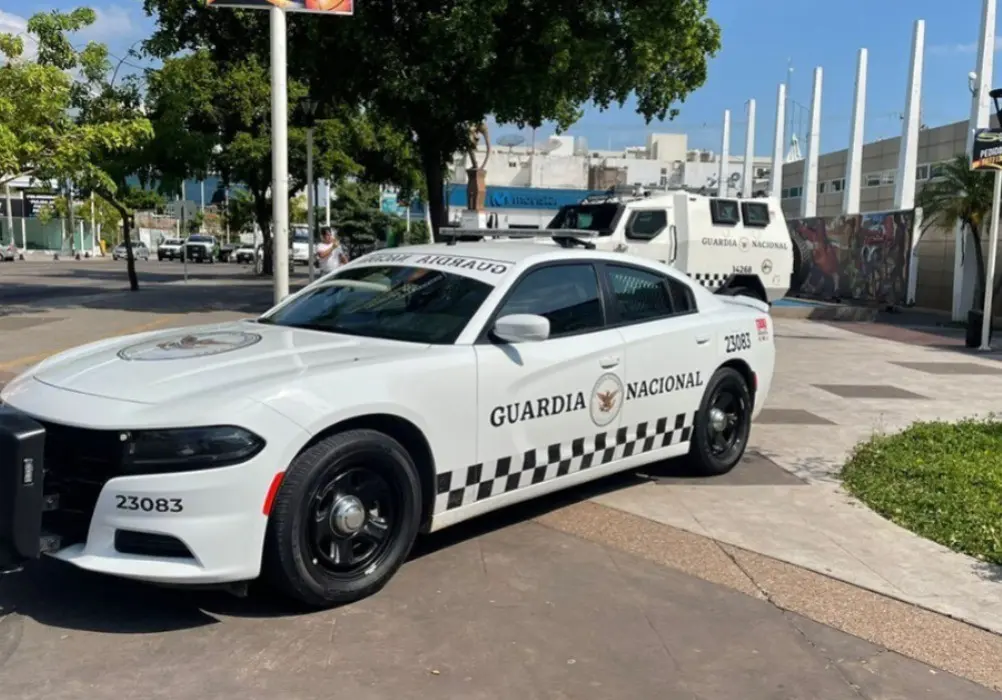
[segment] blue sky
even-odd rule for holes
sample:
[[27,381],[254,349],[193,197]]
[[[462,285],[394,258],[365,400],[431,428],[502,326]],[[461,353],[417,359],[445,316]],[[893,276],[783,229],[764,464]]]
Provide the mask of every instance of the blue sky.
[[[926,47],[922,106],[924,123],[934,126],[966,118],[970,103],[966,75],[973,67],[982,0],[838,0],[832,3],[800,0],[709,0],[710,14],[722,27],[722,51],[711,61],[707,83],[682,103],[680,115],[670,123],[645,125],[629,103],[623,109],[591,110],[568,133],[585,137],[592,148],[622,147],[642,144],[648,131],[686,132],[691,147],[719,150],[723,110],[732,110],[731,152],[743,152],[746,125],[745,102],[752,97],[757,101],[756,153],[763,155],[771,152],[777,84],[786,78],[788,64],[793,66],[791,93],[796,131],[805,134],[814,67],[824,68],[824,79],[821,135],[823,152],[843,148],[847,145],[858,48],[867,47],[869,52],[866,140],[870,141],[899,134],[914,21],[926,20]],[[141,0],[101,0],[88,4],[98,12],[98,22],[79,39],[105,41],[113,54],[123,58],[132,43],[147,36],[153,24],[143,13]],[[29,13],[23,0],[0,0],[0,31],[16,31]],[[79,6],[71,0],[31,0],[32,11]],[[501,126],[492,128],[492,140],[517,129]],[[1002,85],[999,60],[995,62],[996,85]],[[539,141],[552,131],[545,127],[536,133]]]

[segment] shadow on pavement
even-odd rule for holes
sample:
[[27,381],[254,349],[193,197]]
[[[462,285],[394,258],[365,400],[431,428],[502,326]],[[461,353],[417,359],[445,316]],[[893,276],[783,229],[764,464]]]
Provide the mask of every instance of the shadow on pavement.
[[[57,560],[43,558],[26,566],[23,571],[0,578],[0,611],[15,619],[17,614],[51,627],[115,634],[144,634],[193,628],[218,623],[220,616],[251,618],[289,617],[314,613],[274,595],[258,582],[251,585],[249,597],[241,598],[221,590],[202,590],[164,587],[87,572]],[[611,475],[587,484],[503,509],[419,538],[410,557],[411,562],[422,559],[465,542],[533,519],[552,511],[584,501],[595,496],[667,476],[681,479],[686,470],[678,459],[644,466],[644,477],[634,471]]]

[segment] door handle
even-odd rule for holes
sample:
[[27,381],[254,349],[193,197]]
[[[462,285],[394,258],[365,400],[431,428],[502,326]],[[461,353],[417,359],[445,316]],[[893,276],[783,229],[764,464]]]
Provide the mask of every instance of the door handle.
[[608,356],[610,357],[605,357],[600,360],[600,366],[604,369],[610,369],[615,367],[619,365],[620,359],[617,357]]
[[695,338],[698,345],[704,345],[710,341],[710,337],[708,336],[700,336]]

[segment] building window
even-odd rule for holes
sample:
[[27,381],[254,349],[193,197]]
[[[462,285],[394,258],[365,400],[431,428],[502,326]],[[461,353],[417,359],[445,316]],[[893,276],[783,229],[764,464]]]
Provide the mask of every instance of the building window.
[[921,181],[925,180],[929,178],[929,171],[930,169],[928,164],[917,165],[916,172],[916,180]]
[[784,199],[790,198],[790,190],[789,188],[785,188],[781,190],[781,198]]
[[817,188],[817,190],[819,194],[823,194],[826,192],[828,183],[824,182],[819,182]]
[[881,178],[879,173],[877,174],[869,174],[864,176],[864,187],[876,187],[880,185]]
[[844,189],[844,185],[845,181],[843,177],[832,181],[832,192],[840,192]]
[[790,188],[790,198],[798,198],[802,196],[802,187],[796,187]]
[[944,163],[934,163],[929,166],[929,179],[932,179],[940,177],[943,175]]
[[880,182],[884,185],[894,184],[895,180],[895,171],[886,171],[881,174],[881,178]]

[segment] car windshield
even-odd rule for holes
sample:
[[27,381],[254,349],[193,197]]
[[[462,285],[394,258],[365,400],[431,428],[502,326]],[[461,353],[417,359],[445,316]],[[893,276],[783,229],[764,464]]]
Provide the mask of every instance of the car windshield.
[[211,236],[194,235],[189,237],[188,242],[204,243],[212,243],[213,241]]
[[564,206],[558,212],[547,228],[554,229],[574,229],[595,231],[602,235],[608,235],[612,233],[613,224],[619,211],[621,205],[613,203],[603,203],[601,204],[581,204]]
[[322,281],[298,298],[259,319],[263,323],[343,334],[420,343],[441,344],[453,343],[492,290],[490,285],[471,278],[431,269],[407,266],[369,266],[346,269]]
[[295,229],[293,232],[293,241],[297,243],[308,243],[309,239],[309,234],[308,230],[304,229]]
[[182,242],[178,239],[165,239],[162,244],[163,245],[178,245]]

